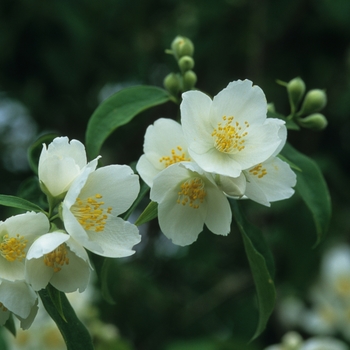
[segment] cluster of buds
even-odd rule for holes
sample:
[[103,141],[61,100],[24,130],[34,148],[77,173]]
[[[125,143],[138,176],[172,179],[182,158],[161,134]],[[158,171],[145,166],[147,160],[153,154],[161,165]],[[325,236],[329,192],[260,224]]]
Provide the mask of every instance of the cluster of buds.
[[[283,84],[287,89],[291,110],[290,118],[299,126],[317,131],[322,130],[326,127],[328,123],[326,118],[323,114],[319,113],[326,105],[327,101],[327,97],[325,91],[320,89],[314,89],[310,90],[305,94],[306,89],[304,81],[301,78],[297,77],[288,82]],[[302,104],[299,110],[298,109],[300,103]]]
[[194,50],[194,46],[190,39],[181,36],[177,36],[173,41],[171,45],[171,49],[165,51],[168,53],[173,55],[177,62],[179,67],[180,71],[179,73],[170,73],[166,76],[164,80],[164,84],[165,88],[169,91],[171,95],[177,97],[179,93],[191,90],[194,88],[197,81],[197,76],[193,70],[195,63],[193,57]]

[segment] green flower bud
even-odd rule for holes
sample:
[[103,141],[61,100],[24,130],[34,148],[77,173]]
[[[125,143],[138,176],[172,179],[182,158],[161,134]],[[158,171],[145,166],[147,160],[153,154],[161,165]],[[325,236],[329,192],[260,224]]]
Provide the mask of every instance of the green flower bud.
[[301,100],[305,93],[305,84],[303,80],[301,78],[297,77],[288,82],[287,86],[286,86],[292,111],[292,113],[294,113],[298,106]]
[[326,94],[323,90],[317,89],[313,89],[315,90],[310,90],[306,95],[303,102],[301,109],[299,113],[301,115],[307,115],[318,111],[325,107],[327,100]]
[[183,76],[183,92],[193,89],[197,81],[197,77],[195,73],[191,70],[190,70],[186,72],[185,73]]
[[173,41],[171,45],[171,48],[174,55],[177,60],[184,56],[193,56],[194,50],[194,46],[190,39],[189,39],[185,37],[177,36]]
[[178,62],[181,72],[184,73],[194,68],[194,61],[192,57],[188,56],[184,56],[180,58]]
[[301,118],[297,120],[298,124],[303,127],[317,131],[323,130],[328,125],[328,121],[324,115],[319,113],[315,113],[304,118]]
[[181,80],[179,75],[174,73],[169,73],[164,79],[164,83],[163,81],[164,86],[173,96],[177,96],[181,89]]

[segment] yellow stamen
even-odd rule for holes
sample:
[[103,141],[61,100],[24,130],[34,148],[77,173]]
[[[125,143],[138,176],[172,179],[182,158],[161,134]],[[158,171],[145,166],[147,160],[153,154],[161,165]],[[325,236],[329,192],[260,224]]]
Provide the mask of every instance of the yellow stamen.
[[97,200],[103,197],[101,194],[97,194],[93,197],[89,197],[86,199],[77,198],[75,204],[71,207],[71,211],[77,219],[79,223],[83,226],[85,230],[89,230],[97,232],[105,231],[104,230],[108,217],[112,211],[112,207],[104,207],[105,202]]
[[233,125],[234,116],[227,117],[226,115],[222,117],[223,122],[218,123],[217,129],[215,127],[212,133],[212,137],[215,138],[215,146],[218,151],[225,153],[235,153],[241,151],[245,148],[244,144],[245,142],[245,137],[249,134],[245,130],[249,127],[249,123],[245,120],[243,128],[237,120]]
[[2,239],[2,243],[0,245],[0,253],[8,262],[20,261],[24,259],[26,255],[25,249],[27,245],[28,242],[24,237],[17,234],[16,237],[11,237],[10,238],[8,234],[5,234]]
[[259,164],[253,168],[248,171],[253,175],[258,176],[256,177],[261,178],[263,177],[267,174],[267,170],[264,168],[262,168],[262,164],[261,163]]
[[46,266],[53,268],[54,272],[59,272],[64,264],[68,265],[69,263],[69,259],[67,256],[67,252],[65,244],[61,244],[61,245],[56,248],[56,249],[49,253],[44,255],[44,262]]
[[177,203],[185,206],[187,204],[194,209],[198,209],[201,203],[203,203],[206,195],[205,187],[203,181],[199,178],[193,178],[188,180],[181,184],[180,189],[178,193],[178,198]]
[[[167,167],[173,164],[183,161],[190,161],[190,158],[186,157],[186,155],[181,146],[177,146],[175,151],[175,149],[172,149],[171,151],[171,155],[169,156],[164,156],[159,159],[159,160],[162,164],[163,161],[166,168]],[[176,153],[178,152],[179,154]]]

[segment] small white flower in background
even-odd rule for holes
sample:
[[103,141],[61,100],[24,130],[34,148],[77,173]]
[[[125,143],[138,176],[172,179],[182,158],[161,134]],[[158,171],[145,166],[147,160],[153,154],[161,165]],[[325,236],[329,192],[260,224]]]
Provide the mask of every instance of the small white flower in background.
[[0,279],[0,325],[4,325],[4,324],[9,317],[11,311],[21,322],[21,329],[28,329],[31,325],[37,313],[38,309],[38,299],[37,295],[33,289],[24,281],[9,281]]
[[66,193],[74,179],[79,175],[81,171],[87,163],[85,147],[82,143],[74,139],[69,142],[68,137],[57,137],[47,146],[44,144],[39,160],[38,169],[39,182],[44,185],[43,188],[44,192],[48,191],[54,198]]
[[90,275],[91,268],[88,255],[84,248],[79,244],[70,236],[62,232],[52,232],[39,237],[32,245],[27,254],[26,266],[26,281],[30,283],[34,290],[39,290],[45,288],[50,283],[57,289],[63,292],[68,293],[75,291],[79,289],[79,292],[83,292],[88,284]]
[[328,337],[314,337],[307,340],[303,341],[302,337],[296,332],[287,332],[282,338],[282,342],[283,343],[269,346],[264,350],[349,350],[348,346],[340,340],[334,338]]
[[96,254],[108,257],[125,257],[133,254],[132,246],[140,242],[141,237],[136,226],[117,216],[128,210],[137,197],[140,188],[139,181],[139,177],[135,175],[130,167],[125,165],[113,165],[102,167],[94,171],[94,165],[89,166],[90,162],[72,184],[67,193],[62,205],[62,218],[67,232],[79,243],[87,249]]
[[232,215],[229,203],[226,197],[216,184],[211,174],[206,173],[194,163],[186,162],[171,165],[156,176],[154,180],[150,195],[151,200],[158,203],[158,218],[160,227],[163,233],[176,244],[182,246],[188,245],[196,241],[205,224],[211,232],[221,235],[227,235],[230,231]]
[[154,177],[160,172],[172,164],[183,161],[190,161],[191,159],[188,153],[186,140],[185,140],[181,125],[175,121],[170,119],[160,118],[154,124],[148,127],[145,134],[144,147],[143,146],[144,153],[140,158],[137,164],[136,168],[141,177],[149,187],[152,187]]
[[24,280],[25,276],[24,272],[25,260],[28,250],[35,239],[49,231],[50,226],[49,221],[43,213],[28,212],[26,213],[17,215],[9,218],[3,222],[0,222],[0,278],[2,278],[10,281],[19,280]]
[[189,154],[198,165],[206,171],[232,177],[238,177],[241,172],[263,162],[273,155],[283,141],[279,134],[280,125],[283,121],[276,119],[266,119],[267,103],[263,91],[257,86],[252,86],[252,82],[248,80],[239,80],[231,83],[211,100],[206,94],[198,91],[189,91],[182,94],[183,100],[180,107],[181,113],[181,121],[185,137],[187,141]]

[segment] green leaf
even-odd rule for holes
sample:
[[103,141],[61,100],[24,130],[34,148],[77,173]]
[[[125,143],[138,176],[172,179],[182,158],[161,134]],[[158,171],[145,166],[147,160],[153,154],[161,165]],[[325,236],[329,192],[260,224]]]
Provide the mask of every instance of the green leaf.
[[111,269],[114,270],[112,269],[116,266],[113,266],[114,259],[109,258],[105,258],[103,263],[102,266],[100,274],[101,288],[101,293],[103,297],[109,304],[114,305],[115,301],[113,297],[110,292],[110,287],[108,282],[110,279]]
[[65,294],[61,292],[57,291],[60,295],[60,300],[62,311],[65,316],[66,322],[62,317],[51,297],[52,292],[49,292],[48,289],[42,289],[39,293],[40,296],[45,308],[50,316],[55,322],[63,337],[67,347],[67,350],[93,350],[93,347],[90,335],[86,328],[81,322],[76,315],[74,310],[70,304]]
[[134,225],[139,226],[147,222],[148,222],[157,217],[158,213],[158,204],[155,202],[151,201],[144,210],[136,221]]
[[52,134],[47,134],[42,136],[35,141],[29,148],[27,154],[28,160],[30,167],[35,174],[38,174],[38,162],[43,146],[41,146],[45,143],[48,144],[52,142],[54,138],[55,138],[59,135],[55,134],[51,133]]
[[27,211],[44,212],[39,206],[22,198],[8,195],[0,195],[0,205],[16,208],[25,210]]
[[55,288],[51,285],[50,284],[47,286],[47,290],[53,303],[56,308],[56,309],[64,321],[67,322],[67,321],[64,315],[62,307],[61,293]]
[[15,338],[16,336],[16,326],[14,320],[13,315],[14,314],[10,313],[10,317],[9,318],[4,325],[4,327],[8,329],[13,335]]
[[251,340],[253,340],[259,336],[264,330],[275,305],[276,293],[272,277],[274,273],[274,265],[272,255],[265,241],[261,232],[257,228],[247,221],[240,211],[237,201],[231,200],[232,211],[242,236],[245,249],[252,274],[255,284],[258,302],[259,314],[258,324],[254,335]]
[[94,158],[99,155],[100,149],[104,142],[111,133],[119,127],[128,123],[138,114],[147,109],[164,103],[170,100],[170,95],[165,90],[151,86],[134,86],[119,91],[101,103],[92,115],[88,123],[86,134],[86,147],[90,158]]
[[325,237],[328,230],[331,217],[331,200],[327,185],[321,171],[316,163],[310,158],[299,152],[287,143],[281,153],[290,161],[297,165],[302,170],[296,172],[297,178],[296,190],[300,195],[312,214],[316,228],[317,236],[317,240],[315,245],[319,244]]

